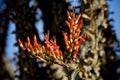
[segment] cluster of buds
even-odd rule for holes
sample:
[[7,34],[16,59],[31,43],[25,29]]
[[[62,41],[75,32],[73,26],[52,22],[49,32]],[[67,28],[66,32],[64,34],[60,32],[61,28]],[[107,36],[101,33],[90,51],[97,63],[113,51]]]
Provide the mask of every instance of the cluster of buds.
[[44,50],[45,48],[46,53],[50,53],[50,57],[51,56],[55,59],[57,59],[62,60],[63,58],[62,53],[59,49],[59,46],[57,46],[56,39],[56,37],[54,37],[52,38],[54,39],[49,41],[49,31],[48,34],[47,33],[44,37],[45,41],[45,45]]
[[[45,34],[44,39],[45,39],[44,44],[45,45],[40,45],[37,41],[37,39],[35,35],[34,34],[34,38],[33,42],[31,42],[29,37],[27,37],[27,41],[23,43],[19,38],[18,40],[18,44],[23,50],[27,50],[28,51],[27,55],[29,56],[33,56],[38,59],[44,62],[47,62],[52,61],[56,62],[60,64],[64,64],[63,56],[63,52],[61,50],[60,52],[59,46],[58,46],[56,41],[56,37],[54,37],[51,39],[49,39],[49,30],[47,34]],[[80,37],[80,35],[82,24],[82,20],[80,18],[81,15],[78,15],[76,18],[75,13],[71,13],[73,14],[71,16],[70,12],[67,11],[67,16],[69,20],[67,21],[66,22],[66,23],[69,28],[70,33],[69,31],[69,33],[62,31],[63,37],[64,37],[64,41],[66,46],[66,49],[69,51],[70,55],[73,55],[72,59],[77,57],[78,51],[81,44],[85,41],[86,35],[85,33],[84,35]]]
[[71,13],[67,11],[68,22],[67,20],[66,23],[69,28],[70,33],[69,34],[66,32],[62,31],[63,37],[64,35],[64,40],[66,47],[66,49],[71,53],[70,56],[72,54],[74,59],[75,57],[76,59],[76,55],[77,56],[80,45],[85,41],[87,35],[85,33],[84,35],[80,37],[81,30],[82,26],[82,20],[80,19],[81,15],[80,14],[77,16],[75,16],[75,13],[69,14]]
[[53,39],[49,41],[49,32],[44,36],[45,40],[45,45],[42,45],[42,47],[39,43],[38,45],[37,39],[35,35],[34,36],[33,45],[31,42],[29,37],[27,37],[27,40],[24,44],[19,38],[18,40],[18,44],[23,50],[27,50],[29,53],[26,54],[30,57],[34,56],[32,57],[35,57],[40,60],[44,62],[50,61],[54,61],[53,60],[57,62],[58,60],[62,60],[63,58],[62,53],[59,49],[59,46],[57,46],[56,39],[56,37],[53,37]]

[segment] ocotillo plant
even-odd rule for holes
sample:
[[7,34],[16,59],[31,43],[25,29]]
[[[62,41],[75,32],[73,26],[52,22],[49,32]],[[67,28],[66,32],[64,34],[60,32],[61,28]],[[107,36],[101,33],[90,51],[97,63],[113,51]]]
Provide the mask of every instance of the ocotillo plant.
[[[0,77],[1,75],[0,79],[2,80],[6,79],[6,76],[11,77],[10,79],[16,77],[20,80],[49,80],[48,77],[52,80],[101,80],[102,78],[105,80],[117,80],[116,67],[117,69],[118,62],[116,61],[114,48],[113,44],[116,43],[116,38],[114,32],[112,31],[111,24],[109,26],[109,22],[110,20],[108,18],[109,12],[107,12],[109,7],[108,6],[106,2],[106,0],[77,0],[80,1],[80,5],[76,6],[72,6],[69,4],[73,1],[69,0],[43,0],[45,1],[39,0],[13,0],[15,1],[8,0],[4,0],[7,6],[5,11],[1,13],[0,11],[0,26],[1,24],[0,31],[1,36],[0,42],[1,40],[0,50],[1,54],[0,58],[1,66]],[[15,56],[18,58],[18,62],[16,63],[17,67],[17,70],[15,70],[16,74],[12,74],[9,68],[5,66],[2,65],[4,64],[8,64],[4,59],[4,54],[5,54],[4,50],[6,38],[5,37],[7,30],[7,28],[12,26],[8,26],[9,21],[12,21],[16,26],[16,30],[12,32],[15,34],[21,48],[20,50],[19,48],[19,54]],[[36,23],[41,19],[42,19],[44,23],[44,42],[40,41],[39,37],[38,36],[39,31],[37,31],[36,27]],[[40,9],[42,13],[42,14],[41,18],[40,16],[36,18],[36,15],[40,13]],[[41,62],[49,65],[46,66],[42,66],[41,68]],[[76,13],[72,12],[68,12],[74,8],[76,11]],[[65,14],[67,10],[69,10],[67,13],[68,21]],[[33,6],[31,5],[31,1],[34,1]],[[36,60],[36,59],[40,59],[40,63]],[[75,15],[79,13],[82,13],[79,15]],[[55,36],[52,39],[51,36]],[[21,74],[17,74],[18,71]],[[79,9],[80,11],[77,10]],[[27,42],[26,40],[27,37]]]
[[[22,49],[27,51],[27,53],[26,53],[29,57],[38,59],[42,62],[49,64],[57,64],[63,67],[66,67],[68,71],[65,72],[68,73],[61,76],[65,76],[69,77],[67,78],[68,80],[72,79],[71,80],[77,79],[76,80],[82,79],[83,80],[101,80],[102,78],[102,77],[100,73],[100,67],[102,63],[102,65],[106,62],[105,57],[105,52],[104,48],[106,44],[105,42],[107,42],[106,39],[104,32],[107,28],[107,20],[105,14],[105,12],[107,9],[105,5],[106,4],[104,0],[99,1],[97,0],[90,1],[82,0],[80,1],[82,2],[81,9],[81,15],[75,15],[75,13],[73,12],[69,12],[68,10],[67,14],[68,20],[66,21],[66,25],[67,25],[69,30],[68,31],[62,30],[61,33],[63,36],[64,41],[65,45],[65,51],[64,51],[59,48],[64,46],[58,46],[57,41],[58,41],[55,36],[51,39],[50,40],[50,36],[51,32],[49,30],[44,36],[44,40],[45,40],[43,45],[38,43],[37,38],[36,36],[33,36],[33,39],[30,39],[28,35],[27,40],[26,42],[25,42],[20,39],[18,39],[18,43],[19,45]],[[85,41],[84,45],[80,45],[84,42]],[[55,76],[51,78],[55,78],[57,76]],[[64,69],[64,71],[60,71],[62,72],[66,71]],[[81,17],[82,15],[82,19],[80,19]],[[73,73],[70,72],[71,70]],[[96,5],[99,4],[99,6]],[[84,23],[84,24],[81,23],[85,22]],[[59,76],[61,75],[56,75]],[[86,38],[87,36],[87,40]]]
[[69,28],[69,32],[61,31],[61,32],[63,35],[64,41],[66,48],[68,56],[63,55],[66,54],[58,48],[61,47],[57,45],[57,41],[55,36],[51,39],[49,39],[49,34],[50,34],[49,30],[48,33],[44,35],[44,45],[39,44],[37,41],[37,38],[34,34],[33,43],[31,43],[31,41],[29,37],[27,37],[27,41],[26,42],[22,42],[19,38],[18,40],[18,43],[20,47],[24,50],[27,50],[28,51],[27,55],[30,57],[39,59],[41,61],[50,64],[48,63],[53,63],[61,65],[65,67],[69,67],[71,63],[72,64],[76,64],[74,63],[78,64],[77,61],[77,57],[79,49],[79,48],[84,41],[86,40],[87,34],[88,33],[85,33],[81,36],[80,37],[82,30],[81,32],[82,24],[82,20],[80,19],[81,15],[80,14],[76,16],[74,12],[70,13],[71,12],[67,11],[67,15],[68,19],[66,22],[66,23]]

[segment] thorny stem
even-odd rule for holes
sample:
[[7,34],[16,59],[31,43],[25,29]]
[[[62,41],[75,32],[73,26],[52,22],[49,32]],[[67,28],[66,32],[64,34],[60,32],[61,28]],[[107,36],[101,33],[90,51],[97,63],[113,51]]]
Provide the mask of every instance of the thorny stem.
[[78,69],[77,69],[73,71],[70,77],[70,80],[76,80],[78,74],[80,70]]

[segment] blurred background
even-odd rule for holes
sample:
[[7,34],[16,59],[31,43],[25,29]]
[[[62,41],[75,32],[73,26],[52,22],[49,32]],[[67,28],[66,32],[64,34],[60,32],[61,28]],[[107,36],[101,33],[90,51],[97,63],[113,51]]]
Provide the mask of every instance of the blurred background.
[[[32,60],[28,58],[26,58],[25,52],[20,49],[17,44],[17,40],[18,38],[23,40],[24,42],[29,35],[32,40],[34,34],[37,35],[38,41],[42,44],[44,40],[44,33],[46,33],[49,29],[51,33],[51,36],[56,35],[58,40],[58,44],[60,45],[62,43],[61,40],[62,37],[60,31],[62,30],[66,30],[62,27],[67,25],[65,25],[66,15],[66,10],[71,10],[69,11],[75,10],[76,14],[80,14],[79,13],[83,14],[82,18],[83,18],[85,27],[88,28],[94,23],[90,22],[91,18],[95,19],[96,21],[95,23],[98,31],[102,32],[104,34],[101,34],[105,40],[104,44],[102,44],[103,49],[105,53],[104,60],[102,63],[101,58],[101,56],[100,61],[98,56],[98,59],[101,63],[100,69],[99,73],[103,80],[120,80],[120,15],[119,17],[120,9],[120,4],[119,6],[120,1],[118,0],[89,0],[0,0],[0,69],[0,80],[67,80],[65,79],[58,79],[49,77],[49,74],[46,73],[49,68],[48,67],[42,68],[40,62],[39,64],[36,60]],[[98,42],[99,45],[103,42]],[[96,36],[100,36],[98,35],[96,34]],[[43,76],[47,76],[46,78]]]

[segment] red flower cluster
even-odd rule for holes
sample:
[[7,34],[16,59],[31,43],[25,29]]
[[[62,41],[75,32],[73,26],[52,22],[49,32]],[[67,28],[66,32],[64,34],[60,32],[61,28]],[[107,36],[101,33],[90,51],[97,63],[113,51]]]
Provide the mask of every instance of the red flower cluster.
[[31,38],[27,37],[27,41],[24,43],[22,43],[20,39],[18,39],[18,43],[20,47],[24,50],[26,50],[32,54],[27,54],[28,56],[32,56],[31,55],[41,60],[42,61],[47,62],[47,60],[53,60],[51,59],[58,60],[62,60],[63,58],[62,53],[59,49],[59,46],[57,46],[56,39],[56,37],[54,37],[52,38],[54,39],[49,41],[49,31],[48,34],[47,34],[44,36],[45,40],[45,45],[41,46],[37,43],[37,39],[35,35],[34,34],[34,38],[33,45],[31,44],[30,39]]
[[42,55],[44,51],[44,47],[42,47],[37,43],[37,39],[35,35],[34,36],[33,44],[31,44],[30,39],[31,38],[27,37],[27,41],[25,43],[21,43],[23,42],[19,39],[18,40],[18,44],[23,50],[27,50],[30,54],[26,54],[31,57],[32,56],[34,56],[38,58],[43,61],[45,60],[42,58],[44,56]]
[[50,57],[51,55],[54,59],[58,58],[56,59],[63,59],[62,53],[59,49],[59,46],[57,46],[56,39],[56,37],[54,37],[52,38],[54,39],[49,41],[49,31],[48,34],[46,34],[44,38],[45,40],[45,49],[46,53],[50,53]]
[[72,52],[75,59],[78,53],[78,50],[81,44],[84,42],[87,35],[85,34],[81,37],[79,38],[81,31],[80,29],[82,28],[82,20],[80,20],[80,16],[82,15],[77,15],[79,16],[75,17],[75,13],[72,13],[72,15],[69,14],[71,13],[67,11],[67,16],[69,20],[70,21],[66,21],[67,26],[69,27],[70,33],[71,34],[65,33],[67,32],[62,31],[63,37],[64,35],[64,41],[67,49],[67,51],[68,49],[71,54]]
[[[30,53],[26,54],[29,56],[33,56],[39,59],[44,62],[53,61],[58,63],[60,63],[58,62],[63,63],[63,55],[62,51],[59,50],[59,47],[56,42],[56,37],[52,37],[54,38],[50,40],[49,37],[49,30],[47,34],[46,33],[44,37],[45,41],[44,43],[46,44],[41,46],[42,45],[38,44],[36,36],[34,36],[33,45],[30,41],[30,39],[31,38],[27,37],[27,40],[24,44],[19,38],[18,41],[18,45],[24,50],[26,50]],[[73,55],[73,58],[76,58],[78,53],[78,50],[81,44],[85,41],[86,35],[85,33],[81,38],[80,36],[81,30],[80,30],[82,27],[82,20],[80,20],[80,16],[82,15],[78,15],[76,18],[74,13],[73,12],[71,16],[70,14],[71,13],[67,11],[67,16],[69,20],[70,21],[66,21],[67,26],[68,25],[70,31],[69,35],[67,32],[62,31],[63,37],[64,35],[64,40],[66,47],[66,48],[70,53],[71,54]]]

